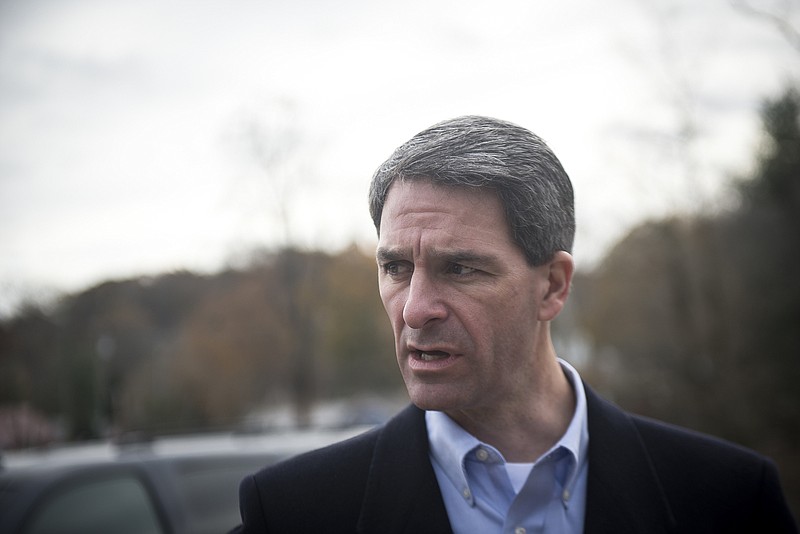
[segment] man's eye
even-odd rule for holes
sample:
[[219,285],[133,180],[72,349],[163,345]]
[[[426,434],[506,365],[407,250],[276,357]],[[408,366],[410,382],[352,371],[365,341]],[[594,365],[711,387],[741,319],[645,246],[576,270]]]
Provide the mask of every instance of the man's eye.
[[460,275],[468,275],[477,272],[477,269],[459,264],[455,263],[450,265],[448,270],[451,274]]
[[390,276],[398,276],[403,274],[408,271],[408,267],[402,263],[397,261],[393,261],[385,263],[381,266],[384,273]]

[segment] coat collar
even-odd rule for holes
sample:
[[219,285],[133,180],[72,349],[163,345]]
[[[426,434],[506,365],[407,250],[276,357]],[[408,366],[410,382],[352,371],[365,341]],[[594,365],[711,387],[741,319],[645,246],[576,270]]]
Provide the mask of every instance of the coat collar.
[[434,471],[430,461],[428,439],[423,411],[411,404],[387,423],[378,436],[367,482],[366,491],[358,526],[358,532],[367,533],[379,532],[389,534],[411,533],[418,534],[434,534],[450,533],[451,529]]
[[668,502],[649,455],[631,416],[599,396],[586,386],[589,432],[589,466],[585,526],[586,534],[625,533],[646,533],[651,534],[673,532],[675,522]]

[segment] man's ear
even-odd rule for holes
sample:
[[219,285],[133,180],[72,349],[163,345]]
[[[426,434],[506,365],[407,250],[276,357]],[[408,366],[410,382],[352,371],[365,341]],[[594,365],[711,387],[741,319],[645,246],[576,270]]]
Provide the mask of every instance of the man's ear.
[[574,264],[572,256],[568,253],[564,251],[558,251],[549,262],[542,266],[543,271],[547,278],[546,290],[543,296],[538,317],[540,321],[551,321],[558,315],[565,306],[570,290],[572,277],[574,270]]

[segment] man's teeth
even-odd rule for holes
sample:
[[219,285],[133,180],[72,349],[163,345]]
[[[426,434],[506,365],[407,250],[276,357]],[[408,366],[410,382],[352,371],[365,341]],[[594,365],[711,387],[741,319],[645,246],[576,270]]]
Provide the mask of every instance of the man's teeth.
[[435,353],[431,353],[422,352],[420,355],[420,359],[424,361],[431,361],[446,358],[448,355],[445,353],[439,352]]

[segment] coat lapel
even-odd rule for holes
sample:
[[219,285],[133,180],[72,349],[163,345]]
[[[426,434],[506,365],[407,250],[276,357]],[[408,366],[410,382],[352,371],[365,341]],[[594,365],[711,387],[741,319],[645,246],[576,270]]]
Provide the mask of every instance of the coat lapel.
[[411,405],[388,422],[377,439],[367,484],[366,492],[357,532],[366,533],[394,533],[435,534],[450,533],[451,529],[436,477],[429,459],[429,446],[423,411]]
[[589,433],[589,471],[588,476],[585,528],[586,534],[601,534],[644,533],[651,534],[673,532],[674,520],[669,505],[647,451],[631,418],[619,408],[601,398],[586,386]]

